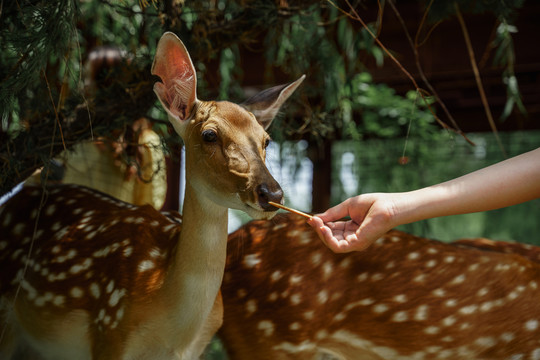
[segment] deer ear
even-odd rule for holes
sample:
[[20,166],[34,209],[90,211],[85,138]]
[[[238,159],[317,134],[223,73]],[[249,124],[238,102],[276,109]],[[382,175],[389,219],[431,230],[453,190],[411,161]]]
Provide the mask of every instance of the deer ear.
[[253,113],[261,125],[266,130],[270,125],[282,105],[292,94],[305,78],[303,74],[299,79],[294,82],[288,84],[276,86],[265,90],[253,96],[241,104],[242,106]]
[[193,107],[197,100],[196,95],[196,72],[191,60],[189,54],[181,40],[173,32],[166,32],[159,41],[151,70],[152,74],[160,77],[163,82],[158,82],[154,84],[154,90],[163,107],[165,108],[174,127],[178,130],[177,126],[182,125],[183,122],[190,117]]

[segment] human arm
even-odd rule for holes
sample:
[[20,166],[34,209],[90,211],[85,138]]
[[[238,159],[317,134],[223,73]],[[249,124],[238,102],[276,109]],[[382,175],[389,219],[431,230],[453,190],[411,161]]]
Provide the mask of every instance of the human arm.
[[[317,232],[325,244],[335,252],[346,252],[365,249],[386,232],[396,226],[430,218],[444,216],[491,210],[520,203],[540,197],[540,148],[446,182],[413,191],[398,193],[379,193],[365,194],[350,198],[340,204],[313,218],[308,222]],[[338,220],[348,216],[351,220]]]

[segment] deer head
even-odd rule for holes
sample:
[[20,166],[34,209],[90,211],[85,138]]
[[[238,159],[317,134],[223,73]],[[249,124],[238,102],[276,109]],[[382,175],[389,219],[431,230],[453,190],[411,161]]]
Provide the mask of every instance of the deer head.
[[305,76],[288,85],[278,86],[262,92],[241,105],[234,104],[226,101],[202,101],[197,99],[196,89],[197,79],[195,69],[188,53],[181,41],[172,33],[167,33],[160,39],[152,69],[152,73],[159,76],[163,81],[155,84],[154,89],[174,128],[184,141],[186,148],[186,172],[190,185],[207,195],[208,199],[226,207],[243,210],[255,218],[269,218],[277,209],[267,201],[282,202],[283,193],[279,185],[271,175],[265,165],[265,151],[270,139],[266,131],[281,106],[300,84]]

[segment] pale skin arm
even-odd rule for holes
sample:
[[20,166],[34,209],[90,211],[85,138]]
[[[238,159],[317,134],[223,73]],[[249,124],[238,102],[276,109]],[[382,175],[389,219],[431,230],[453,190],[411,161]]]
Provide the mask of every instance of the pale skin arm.
[[[540,148],[449,181],[413,191],[398,193],[377,193],[365,194],[350,198],[323,213],[313,217],[308,222],[317,232],[322,241],[333,251],[341,253],[365,249],[381,236],[396,226],[430,218],[492,210],[520,203],[540,197]],[[351,220],[338,220],[348,216]]]

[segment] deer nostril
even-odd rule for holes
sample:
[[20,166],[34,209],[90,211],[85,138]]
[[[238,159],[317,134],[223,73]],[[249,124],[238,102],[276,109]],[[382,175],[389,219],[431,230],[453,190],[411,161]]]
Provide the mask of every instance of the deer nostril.
[[275,211],[278,209],[268,203],[270,201],[278,203],[281,203],[283,197],[283,193],[282,189],[278,185],[273,188],[269,187],[267,183],[263,183],[258,185],[256,190],[259,204],[263,209],[265,211]]

